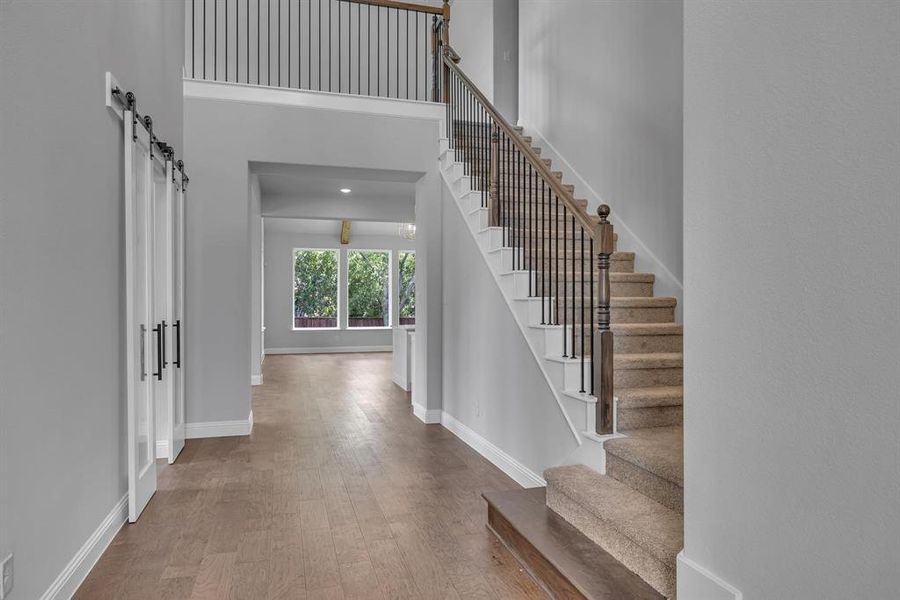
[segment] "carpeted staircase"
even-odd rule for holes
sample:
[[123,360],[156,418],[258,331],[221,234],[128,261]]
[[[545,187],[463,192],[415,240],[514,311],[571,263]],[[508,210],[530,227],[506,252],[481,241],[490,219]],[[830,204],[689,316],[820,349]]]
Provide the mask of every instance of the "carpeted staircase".
[[[635,253],[616,251],[611,257],[611,328],[614,333],[614,386],[618,435],[604,441],[605,475],[581,464],[554,467],[545,471],[547,506],[666,597],[674,599],[676,555],[683,546],[682,326],[675,323],[675,298],[654,296],[654,273],[634,273]],[[532,294],[542,297],[544,311],[562,310],[572,315],[569,330],[563,330],[564,345],[573,347],[574,352],[559,350],[548,359],[570,362],[590,353],[590,342],[584,329],[570,327],[590,316],[595,306],[582,307],[585,287],[599,282],[573,259],[571,267],[556,268],[544,245],[529,244],[522,254],[534,272]],[[559,210],[521,169],[526,168],[521,161],[507,160],[505,148],[499,149],[501,174],[514,182],[514,195],[528,201],[509,203],[502,208],[504,219],[519,220],[540,229],[547,215]],[[491,163],[475,159],[490,147],[490,133],[468,123],[456,124],[456,159],[473,158],[467,165],[475,189],[488,183],[485,171]],[[540,234],[572,241],[575,229],[564,232],[552,231]],[[576,387],[564,393],[588,402],[597,401]],[[571,244],[572,249],[563,253],[564,258],[583,252],[579,244]],[[532,142],[518,130],[522,140]],[[582,211],[588,203],[579,200]],[[549,329],[557,325],[540,325]]]

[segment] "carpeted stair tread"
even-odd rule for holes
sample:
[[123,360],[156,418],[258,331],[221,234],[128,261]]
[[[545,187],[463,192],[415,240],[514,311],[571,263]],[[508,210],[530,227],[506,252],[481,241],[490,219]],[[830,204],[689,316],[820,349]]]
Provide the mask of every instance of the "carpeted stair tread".
[[[676,556],[683,546],[682,522],[681,515],[636,491],[621,482],[600,474],[584,465],[568,465],[548,469],[543,473],[549,488],[555,488],[580,506],[594,517],[606,523],[622,535],[628,538],[664,564],[674,567]],[[589,537],[595,538],[585,531]]]
[[612,439],[603,443],[606,452],[643,469],[661,478],[683,487],[683,428],[678,426],[639,429],[623,432],[626,437]]
[[674,323],[611,323],[611,329],[615,335],[632,336],[671,335],[683,335],[683,325]]
[[618,389],[614,390],[618,407],[622,409],[670,406],[681,406],[683,402],[683,386],[652,386]]
[[671,368],[682,367],[683,363],[683,353],[663,353],[658,353],[614,354],[614,369],[639,369],[662,368]]
[[610,300],[610,307],[631,308],[645,308],[668,307],[675,307],[677,300],[673,297],[656,296],[654,297],[612,297]]

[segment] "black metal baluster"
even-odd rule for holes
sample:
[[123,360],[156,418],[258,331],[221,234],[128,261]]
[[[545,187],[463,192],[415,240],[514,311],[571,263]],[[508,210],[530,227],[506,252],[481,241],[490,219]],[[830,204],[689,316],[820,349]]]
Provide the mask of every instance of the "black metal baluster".
[[400,98],[399,90],[400,76],[399,68],[400,62],[399,53],[400,55],[400,45],[399,18],[400,10],[395,8],[395,22],[396,44],[395,50],[396,72],[396,98]]
[[405,46],[406,70],[405,68],[406,81],[405,85],[406,89],[406,99],[409,99],[409,36],[409,11],[404,9],[405,19]]
[[420,29],[419,25],[420,21],[420,14],[416,12],[415,17],[415,42],[414,42],[416,54],[415,71],[415,99],[418,100],[419,98],[419,34]]
[[[563,298],[565,299],[563,305],[563,346],[564,348],[563,357],[568,357],[568,345],[566,339],[568,332],[568,272],[569,268],[567,262],[567,257],[563,256]],[[568,220],[564,211],[563,218],[563,252],[566,253],[567,231],[567,226]]]
[[546,325],[546,296],[545,292],[546,270],[546,255],[545,251],[546,233],[546,225],[545,221],[546,215],[545,183],[543,177],[540,178],[541,189],[540,198],[540,217],[541,221],[540,236],[540,255],[539,259],[540,271],[540,290],[539,294],[541,299],[541,324]]
[[260,42],[261,34],[260,20],[261,14],[261,9],[260,0],[257,0],[257,86],[261,83],[260,75],[261,77],[261,62],[260,58],[261,46]]
[[332,79],[332,74],[333,70],[332,63],[332,10],[333,0],[328,0],[328,29],[329,27],[328,36],[328,91],[333,92]]
[[343,54],[342,47],[342,2],[338,1],[337,3],[338,13],[338,93],[342,93],[342,77],[343,73],[342,68],[342,58]]
[[312,47],[311,40],[311,34],[312,30],[311,25],[311,12],[312,0],[307,0],[308,12],[308,55],[307,59],[308,65],[308,84],[307,89],[312,90],[311,75],[312,75],[311,62],[312,53],[311,52]]
[[361,19],[361,5],[357,3],[357,76],[357,94],[361,96]]
[[574,214],[571,214],[572,233],[571,240],[572,270],[572,299],[571,304],[572,334],[571,338],[572,342],[571,358],[577,358],[577,355],[575,351],[575,332],[576,308],[574,300],[575,298],[575,269],[576,265],[575,252],[575,221]]
[[281,66],[282,50],[281,37],[282,33],[281,14],[281,10],[282,0],[276,0],[278,4],[277,18],[278,22],[277,48],[278,68],[278,87],[282,86],[282,71]]
[[225,48],[224,61],[225,81],[228,82],[229,81],[228,76],[228,0],[225,0],[224,4],[225,4],[224,28],[225,38]]
[[556,251],[556,258],[555,262],[556,270],[556,276],[554,280],[555,288],[554,301],[555,324],[560,326],[559,312],[561,301],[559,289],[560,259],[560,250],[559,246],[560,242],[559,227],[559,198],[558,194],[554,194],[554,200],[555,204],[554,211],[555,228],[554,237],[554,243]]
[[376,8],[377,21],[376,25],[377,39],[376,49],[377,53],[376,65],[377,71],[376,83],[377,89],[376,95],[380,97],[380,69],[381,65],[380,58],[380,54],[381,46],[380,42],[381,38],[381,29],[380,25],[381,19],[381,6]]
[[287,66],[288,78],[287,87],[291,88],[291,73],[292,75],[291,66],[292,38],[291,15],[291,0],[287,0],[288,12],[287,18],[288,28],[287,36],[288,40],[287,57]]

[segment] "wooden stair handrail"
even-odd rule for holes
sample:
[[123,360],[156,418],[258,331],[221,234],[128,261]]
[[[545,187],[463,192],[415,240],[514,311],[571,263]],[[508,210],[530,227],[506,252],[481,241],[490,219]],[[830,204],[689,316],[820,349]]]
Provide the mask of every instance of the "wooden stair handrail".
[[582,227],[590,237],[594,238],[596,225],[582,208],[576,204],[574,197],[566,190],[561,181],[555,177],[550,169],[524,140],[521,136],[505,119],[479,89],[458,66],[459,56],[449,45],[444,45],[443,61],[446,67],[453,71],[457,75],[490,115],[495,123],[501,128],[528,160],[534,168],[562,200],[564,205],[571,211]]
[[394,0],[342,0],[347,2],[405,10],[440,15],[444,15],[444,9],[439,6],[426,5]]

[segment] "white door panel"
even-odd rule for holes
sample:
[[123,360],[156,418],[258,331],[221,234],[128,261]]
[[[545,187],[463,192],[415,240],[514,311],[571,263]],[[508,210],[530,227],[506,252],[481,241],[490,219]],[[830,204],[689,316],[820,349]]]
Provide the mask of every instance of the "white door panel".
[[129,521],[135,522],[155,491],[157,487],[155,457],[156,453],[155,418],[151,378],[155,364],[152,316],[153,283],[152,162],[149,136],[143,128],[134,124],[132,111],[125,111],[124,119],[125,197],[125,236],[127,305],[126,310],[128,474],[129,484]]

